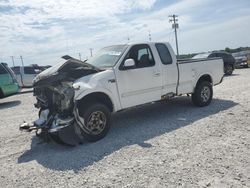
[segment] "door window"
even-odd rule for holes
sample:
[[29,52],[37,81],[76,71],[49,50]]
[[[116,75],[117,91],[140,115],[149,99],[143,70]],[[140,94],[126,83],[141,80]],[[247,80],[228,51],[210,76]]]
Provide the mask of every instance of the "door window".
[[133,69],[140,68],[150,67],[155,65],[155,62],[150,48],[147,44],[143,44],[141,45],[136,45],[132,47],[126,56],[125,60],[128,59],[133,59],[135,62],[135,67],[131,68]]

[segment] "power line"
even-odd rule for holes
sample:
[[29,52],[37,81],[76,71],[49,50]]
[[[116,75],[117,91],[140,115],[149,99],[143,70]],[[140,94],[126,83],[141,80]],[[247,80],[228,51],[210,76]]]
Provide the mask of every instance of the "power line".
[[178,42],[177,33],[177,29],[179,28],[179,24],[177,23],[178,21],[177,17],[179,16],[174,14],[172,15],[171,16],[170,14],[169,19],[170,17],[169,22],[172,23],[172,28],[174,29],[175,35],[176,46],[177,56],[179,56]]

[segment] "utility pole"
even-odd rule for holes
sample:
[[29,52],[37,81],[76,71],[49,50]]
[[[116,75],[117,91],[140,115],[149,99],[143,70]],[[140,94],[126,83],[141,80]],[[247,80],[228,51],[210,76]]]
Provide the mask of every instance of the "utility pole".
[[177,29],[179,28],[179,24],[177,23],[178,21],[177,17],[179,16],[174,14],[172,15],[171,16],[170,14],[169,19],[170,17],[169,22],[174,24],[172,24],[172,28],[173,28],[175,32],[175,36],[176,46],[177,56],[179,56],[178,42],[177,33]]
[[79,53],[79,58],[81,62],[81,53]]
[[21,61],[23,68],[24,66],[23,59],[21,55],[20,56]]
[[90,54],[92,58],[93,56],[93,48],[88,49],[90,50]]
[[10,56],[12,60],[13,66],[14,68],[15,65],[14,60],[14,56]]
[[149,36],[148,34],[149,38],[150,43],[152,39],[151,32],[149,29]]

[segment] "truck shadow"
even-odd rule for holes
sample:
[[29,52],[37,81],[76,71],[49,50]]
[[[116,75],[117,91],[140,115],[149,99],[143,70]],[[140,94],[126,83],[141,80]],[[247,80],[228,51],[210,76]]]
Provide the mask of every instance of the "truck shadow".
[[234,73],[230,75],[224,75],[224,77],[231,77],[236,76],[240,76],[240,74],[236,74]]
[[[39,139],[34,136],[31,145],[31,149],[22,154],[18,159],[18,163],[23,163],[35,160],[40,164],[47,168],[60,171],[71,170],[77,172],[99,161],[117,151],[127,146],[134,145],[138,145],[146,149],[147,148],[154,147],[146,141],[164,134],[167,136],[168,133],[175,130],[189,125],[197,121],[233,107],[238,104],[230,100],[214,99],[210,106],[202,108],[194,107],[188,97],[180,97],[169,101],[170,102],[160,102],[135,108],[118,113],[113,116],[113,126],[107,136],[103,139],[94,143],[85,143],[76,147],[67,147],[55,144],[38,144]],[[212,126],[219,126],[217,123]]]
[[15,100],[13,101],[3,102],[1,103],[0,101],[0,110],[1,110],[14,107],[21,104],[21,101],[19,100]]

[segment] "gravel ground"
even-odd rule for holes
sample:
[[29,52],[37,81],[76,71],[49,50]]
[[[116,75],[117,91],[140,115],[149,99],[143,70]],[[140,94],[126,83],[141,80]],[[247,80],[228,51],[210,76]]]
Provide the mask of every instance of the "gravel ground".
[[233,75],[225,78],[222,84],[214,88],[214,100],[210,106],[203,108],[194,107],[188,97],[176,98],[168,102],[157,103],[136,108],[122,112],[113,116],[113,125],[107,137],[95,143],[85,143],[76,147],[68,147],[55,144],[42,142],[32,133],[25,133],[19,132],[18,127],[24,120],[29,121],[36,120],[38,111],[32,106],[35,100],[31,93],[27,93],[0,100],[0,111],[1,115],[0,124],[0,187],[125,187],[250,187],[250,69],[240,69],[235,71]]

